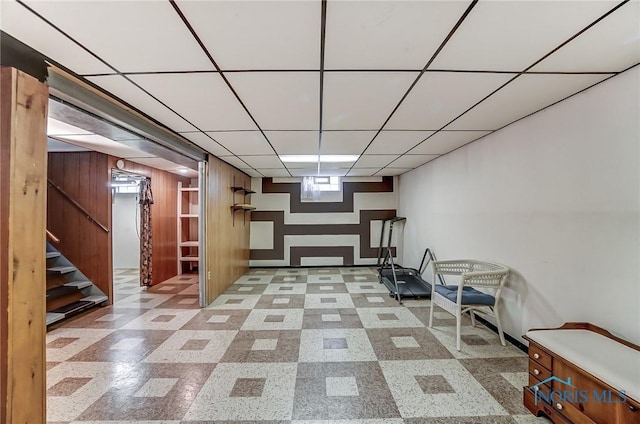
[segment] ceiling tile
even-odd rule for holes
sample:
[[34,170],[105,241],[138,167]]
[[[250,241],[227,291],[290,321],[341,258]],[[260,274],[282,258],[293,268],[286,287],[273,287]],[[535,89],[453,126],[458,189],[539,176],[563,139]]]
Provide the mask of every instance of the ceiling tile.
[[490,133],[492,131],[440,131],[408,152],[412,155],[417,154],[433,154],[438,155],[447,153],[476,139]]
[[493,91],[514,77],[514,74],[466,73],[443,72],[429,72],[424,74],[394,114],[385,128],[389,129],[438,130]]
[[325,176],[345,176],[348,172],[350,168],[349,167],[348,165],[345,169],[345,167],[326,167],[322,164],[320,170],[320,175]]
[[300,176],[317,176],[318,174],[318,170],[317,166],[313,167],[310,167],[294,169],[289,168],[291,175],[295,177]]
[[626,4],[576,38],[539,64],[534,67],[532,71],[601,72],[621,71],[635,64],[640,62],[640,2],[633,1]]
[[321,146],[321,154],[325,155],[338,154],[361,154],[364,149],[372,139],[376,132],[374,131],[323,131]]
[[292,175],[285,169],[280,169],[282,168],[274,169],[268,168],[262,169],[262,168],[257,170],[266,177],[289,177]]
[[616,5],[613,1],[557,1],[495,1],[479,2],[474,8],[431,65],[430,69],[502,70],[522,71],[601,16]]
[[321,2],[297,1],[210,1],[206,2],[188,1],[178,1],[179,6],[220,67],[226,69],[319,69],[320,46]]
[[378,176],[395,176],[403,174],[412,170],[414,168],[395,168],[387,167],[382,169],[374,175]]
[[245,168],[240,170],[245,173],[251,177],[261,177],[265,176],[261,173],[253,169],[249,168]]
[[376,167],[381,168],[385,166],[400,156],[398,155],[362,155],[356,163],[355,162],[354,168],[371,168]]
[[275,130],[317,130],[319,126],[319,72],[242,72],[240,73],[228,73],[226,76],[261,128]]
[[218,158],[237,168],[238,169],[245,169],[249,167],[250,166],[236,156],[221,156]]
[[87,79],[127,103],[150,116],[176,132],[181,131],[192,131],[197,129],[178,115],[123,77],[118,75],[112,75],[110,76],[104,76],[88,77]]
[[395,168],[415,168],[420,166],[438,157],[440,155],[403,155],[389,165]]
[[376,172],[380,170],[380,167],[375,167],[371,168],[353,168],[348,172],[348,176],[373,176]]
[[130,78],[191,122],[203,131],[227,130],[256,130],[255,126],[247,114],[218,73],[200,73],[198,74],[165,74],[131,75]]
[[276,151],[280,155],[311,154],[318,154],[319,139],[319,135],[318,131],[265,131],[266,134]]
[[422,69],[467,7],[467,2],[424,1],[408,2],[377,1],[359,2],[347,1],[343,2],[333,1],[328,3],[327,10],[325,60],[325,69]]
[[346,129],[375,130],[379,129],[407,90],[418,74],[417,72],[325,72],[324,77],[324,94],[323,129]]
[[403,154],[420,142],[434,133],[433,131],[389,131],[385,130],[380,132],[376,138],[366,151],[367,154]]
[[258,131],[235,131],[233,132],[207,132],[211,136],[218,142],[236,155],[269,155],[275,153],[262,134]]
[[140,72],[198,70],[214,70],[212,65],[169,2],[149,1],[122,2],[104,1],[35,1],[27,0],[27,4],[94,53],[121,72]]
[[189,132],[185,133],[180,133],[180,135],[186,138],[208,152],[216,156],[223,156],[233,154],[230,151],[207,135],[207,134],[200,132]]
[[238,156],[250,166],[254,168],[284,168],[279,158],[275,155],[247,155],[243,156]]
[[514,121],[564,98],[608,77],[607,75],[565,75],[525,74],[520,77],[461,117],[450,125],[447,129],[495,130]]
[[73,71],[79,74],[108,73],[115,72],[106,65],[24,7],[16,2],[3,0],[1,4],[0,27],[3,31],[33,48],[48,57]]

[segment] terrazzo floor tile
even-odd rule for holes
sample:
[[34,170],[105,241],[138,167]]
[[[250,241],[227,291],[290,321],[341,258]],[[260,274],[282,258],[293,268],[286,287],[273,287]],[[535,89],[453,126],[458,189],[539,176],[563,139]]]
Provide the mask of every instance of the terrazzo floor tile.
[[[224,363],[218,364],[190,407],[183,420],[205,420],[209,421],[230,420],[290,420],[292,415],[297,368],[297,363]],[[255,386],[256,380],[260,382],[262,389],[259,394],[254,392],[246,396],[242,392],[242,385],[248,385],[252,380]],[[234,389],[236,393],[232,396]]]
[[404,299],[400,305],[378,281],[377,271],[370,267],[251,269],[208,307],[199,309],[197,274],[183,274],[149,289],[140,287],[138,270],[120,270],[114,274],[115,305],[100,308],[63,322],[47,334],[47,386],[49,424],[89,423],[140,424],[268,423],[421,424],[542,424],[550,421],[532,416],[522,405],[522,387],[528,380],[526,355],[511,345],[502,347],[496,334],[481,326],[471,328],[469,318],[463,319],[462,352],[455,350],[455,317],[437,308],[433,328],[427,328],[431,301],[427,299]]
[[388,388],[378,362],[364,362],[326,363],[299,363],[293,416],[294,419],[330,419],[331,421],[339,419],[356,419],[401,417],[398,409]]
[[98,399],[78,417],[78,420],[99,420],[106,416],[116,420],[127,420],[131,421],[146,420],[180,420],[184,416],[200,389],[210,376],[216,365],[211,364],[138,364],[133,370],[111,387]]
[[178,330],[162,344],[144,359],[144,362],[151,363],[215,363],[220,360],[233,340],[238,331],[235,330]]
[[[426,417],[454,417],[496,415],[508,415],[508,413],[456,359],[438,359],[436,360],[402,361],[380,361],[380,365],[383,371],[387,382],[403,418]],[[431,377],[435,377],[441,381],[443,377],[448,387],[444,388],[439,392],[425,391],[425,383]]]

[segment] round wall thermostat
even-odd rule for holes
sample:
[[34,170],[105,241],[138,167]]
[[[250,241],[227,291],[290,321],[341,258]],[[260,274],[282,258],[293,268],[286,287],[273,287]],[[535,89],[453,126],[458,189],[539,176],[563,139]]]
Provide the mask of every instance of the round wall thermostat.
[[116,167],[119,169],[123,169],[125,168],[125,164],[124,160],[120,159],[116,161]]

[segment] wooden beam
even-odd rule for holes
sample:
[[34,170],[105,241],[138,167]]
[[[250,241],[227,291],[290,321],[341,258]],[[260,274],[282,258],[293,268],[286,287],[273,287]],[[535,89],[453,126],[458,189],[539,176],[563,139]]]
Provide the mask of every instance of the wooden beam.
[[45,392],[45,277],[46,155],[46,126],[48,97],[48,87],[34,78],[13,68],[0,68],[0,200],[0,423],[46,423]]

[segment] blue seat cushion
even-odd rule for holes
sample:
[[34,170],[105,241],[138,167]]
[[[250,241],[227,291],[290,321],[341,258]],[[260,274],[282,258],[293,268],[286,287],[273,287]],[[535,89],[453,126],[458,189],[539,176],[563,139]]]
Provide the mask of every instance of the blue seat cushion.
[[[462,300],[462,305],[484,305],[493,306],[495,302],[495,297],[475,289],[466,285],[463,289]],[[435,288],[436,292],[445,297],[454,303],[457,301],[457,296],[458,286],[454,285],[436,285]]]

